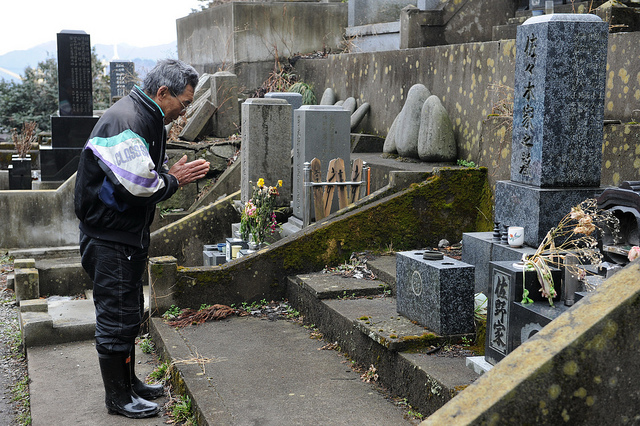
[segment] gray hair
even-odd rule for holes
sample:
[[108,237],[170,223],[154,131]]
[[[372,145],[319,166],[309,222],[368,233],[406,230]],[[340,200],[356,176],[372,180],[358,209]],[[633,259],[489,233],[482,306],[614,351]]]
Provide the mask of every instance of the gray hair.
[[198,83],[199,76],[196,70],[191,66],[182,61],[174,59],[165,59],[159,61],[153,69],[145,76],[143,84],[144,90],[148,95],[153,96],[157,93],[158,89],[162,86],[167,86],[176,96],[182,94],[187,86],[190,85],[195,89]]

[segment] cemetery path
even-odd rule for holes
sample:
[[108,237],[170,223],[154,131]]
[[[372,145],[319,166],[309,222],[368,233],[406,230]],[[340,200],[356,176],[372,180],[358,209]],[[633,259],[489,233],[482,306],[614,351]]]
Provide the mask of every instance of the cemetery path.
[[364,381],[361,372],[352,369],[352,362],[316,334],[292,321],[249,317],[233,317],[178,329],[170,327],[159,318],[152,318],[151,333],[156,342],[162,341],[165,351],[173,361],[208,424],[271,425],[331,424],[336,425],[389,425],[416,424],[415,420],[406,418],[404,408],[395,404],[377,387]]
[[20,346],[20,335],[18,317],[18,311],[14,301],[13,292],[6,289],[7,274],[14,270],[6,258],[0,258],[0,265],[0,424],[5,425],[21,424],[18,416],[24,419],[29,418],[29,401],[27,368],[26,359]]

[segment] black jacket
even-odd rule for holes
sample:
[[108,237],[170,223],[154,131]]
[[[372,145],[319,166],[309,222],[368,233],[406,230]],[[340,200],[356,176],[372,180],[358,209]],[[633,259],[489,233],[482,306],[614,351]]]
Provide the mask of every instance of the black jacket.
[[149,228],[153,220],[156,204],[172,196],[178,188],[178,179],[167,173],[166,160],[166,132],[163,120],[164,115],[159,106],[136,85],[127,97],[123,98],[106,111],[94,128],[81,154],[75,186],[75,212],[80,221],[80,230],[90,237],[117,242],[144,248],[149,246]]

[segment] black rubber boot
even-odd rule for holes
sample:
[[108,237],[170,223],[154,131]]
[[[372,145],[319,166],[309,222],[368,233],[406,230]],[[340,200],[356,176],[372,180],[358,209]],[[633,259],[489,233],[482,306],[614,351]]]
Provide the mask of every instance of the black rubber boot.
[[131,360],[130,364],[132,381],[132,388],[135,393],[139,396],[145,399],[155,399],[160,397],[164,395],[164,388],[162,384],[150,385],[143,382],[139,379],[135,373],[135,348],[131,352]]
[[130,358],[128,354],[111,354],[109,355],[99,354],[99,362],[105,389],[105,403],[109,414],[119,414],[131,418],[144,418],[154,416],[159,412],[159,408],[157,404],[148,401],[140,397],[133,392],[131,382],[131,375]]

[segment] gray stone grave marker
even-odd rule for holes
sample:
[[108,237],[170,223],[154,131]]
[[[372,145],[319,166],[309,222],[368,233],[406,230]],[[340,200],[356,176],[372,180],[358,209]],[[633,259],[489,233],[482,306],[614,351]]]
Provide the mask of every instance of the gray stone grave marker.
[[554,14],[531,18],[518,28],[516,43],[517,54],[516,59],[511,180],[541,187],[591,187],[600,185],[607,53],[608,24],[595,15],[587,14]]
[[290,147],[291,133],[291,106],[287,101],[280,99],[251,98],[242,103],[242,141],[241,164],[241,201],[246,203],[251,197],[252,191],[251,182],[254,186],[259,179],[263,178],[267,186],[275,186],[278,180],[283,180],[283,186],[279,190],[278,205],[289,206],[291,199],[291,151]]
[[238,100],[239,89],[237,76],[231,72],[221,71],[212,75],[210,83],[211,87],[211,102],[217,109],[214,121],[214,136],[222,138],[226,138],[238,132],[238,125],[240,121],[240,114]]
[[[326,173],[330,160],[341,157],[345,163],[345,174],[350,177],[350,112],[339,106],[312,105],[305,105],[294,112],[294,137],[293,168],[293,215],[299,219],[303,219],[305,205],[303,197],[304,193],[304,163],[316,158],[320,159],[322,170],[322,181],[326,180]],[[333,202],[332,212],[337,211],[338,207],[337,197]],[[311,211],[311,217],[314,217],[315,213]]]
[[51,115],[52,145],[40,147],[41,177],[42,181],[64,181],[76,171],[80,153],[98,118],[93,115],[91,56],[90,36],[83,31],[72,31],[67,30],[57,33],[58,61],[59,103],[59,116]]
[[608,24],[595,15],[585,14],[551,14],[531,18],[517,28],[516,51],[516,70],[511,169],[511,181],[501,181],[496,184],[495,220],[506,226],[523,226],[525,230],[525,245],[538,246],[548,231],[575,205],[599,191],[601,169]]
[[[292,115],[291,119],[292,129],[292,135],[294,134],[293,123],[293,117],[294,111],[300,108],[303,104],[302,95],[298,93],[288,92],[269,92],[265,94],[265,98],[272,98],[283,99],[292,105]],[[292,150],[294,146],[294,140],[292,136],[291,146]]]

